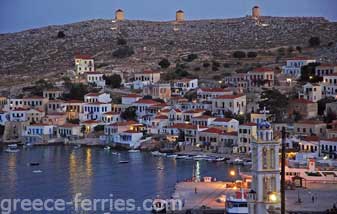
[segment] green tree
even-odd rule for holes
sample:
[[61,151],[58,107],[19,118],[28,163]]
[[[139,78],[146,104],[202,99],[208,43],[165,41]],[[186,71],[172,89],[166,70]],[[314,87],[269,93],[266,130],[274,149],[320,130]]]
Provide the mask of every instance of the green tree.
[[165,58],[163,59],[158,63],[159,65],[159,67],[160,65],[162,69],[165,69],[169,67],[170,65],[170,63],[168,59]]
[[337,119],[337,115],[336,112],[335,112],[330,108],[328,108],[326,114],[326,116],[324,118],[324,122],[329,123],[330,123]]
[[65,35],[63,31],[58,31],[57,38],[62,39],[60,38],[65,38]]
[[0,136],[2,136],[4,134],[5,126],[1,125],[0,126]]
[[117,45],[121,45],[122,46],[127,44],[127,43],[126,39],[122,38],[123,37],[119,37],[117,40]]
[[319,37],[311,37],[308,42],[310,47],[316,47],[320,46],[320,44],[321,42]]
[[305,65],[301,67],[301,74],[300,81],[303,82],[309,82],[313,83],[318,82],[322,79],[321,78],[315,75],[315,68],[321,64],[319,63],[310,63],[307,65]]
[[120,47],[113,52],[113,56],[117,58],[126,58],[132,56],[134,53],[134,51],[132,47],[127,46],[123,46],[121,47]]
[[198,58],[198,55],[193,53],[191,54],[190,54],[185,58],[182,59],[187,62],[191,62]]
[[318,106],[318,113],[319,115],[323,115],[326,108],[326,104],[336,102],[336,99],[333,97],[326,97],[322,99],[317,102]]
[[296,50],[300,53],[302,53],[302,47],[300,46],[296,46]]
[[41,80],[36,81],[34,87],[33,85],[33,89],[31,93],[34,95],[38,96],[42,96],[43,94],[43,90],[48,89],[53,87],[53,84],[43,79],[39,79]]
[[112,88],[120,88],[122,80],[120,75],[116,74],[114,74],[110,76],[105,76],[104,74],[103,78],[105,79],[107,85]]
[[258,52],[248,52],[247,55],[248,58],[256,58],[258,54],[256,53]]
[[98,125],[94,127],[94,131],[97,132],[105,131],[104,130],[104,125]]
[[65,94],[64,97],[64,98],[69,100],[72,99],[79,100],[83,100],[85,94],[89,93],[88,86],[81,83],[75,83],[70,86],[69,93]]
[[264,90],[261,95],[261,100],[259,103],[259,105],[261,109],[265,107],[270,111],[270,113],[275,115],[275,118],[276,122],[281,122],[284,120],[285,114],[286,114],[289,102],[286,96],[281,93],[276,89],[270,89],[268,90]]
[[246,53],[242,51],[236,51],[233,53],[233,57],[236,58],[241,59],[246,57]]
[[208,68],[210,65],[210,63],[208,62],[204,62],[203,65],[204,68]]
[[136,121],[137,120],[136,107],[132,106],[127,108],[126,108],[124,112],[121,113],[121,115],[122,119],[127,120],[132,120]]

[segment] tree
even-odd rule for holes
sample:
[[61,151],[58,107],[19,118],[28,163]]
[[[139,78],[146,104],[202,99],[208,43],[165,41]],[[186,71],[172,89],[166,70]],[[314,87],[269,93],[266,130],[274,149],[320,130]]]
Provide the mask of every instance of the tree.
[[126,45],[127,43],[126,39],[125,39],[121,37],[120,36],[117,40],[117,45]]
[[168,59],[165,58],[163,59],[158,63],[159,65],[159,67],[160,65],[162,69],[165,69],[169,67],[170,65],[170,63]]
[[257,56],[257,52],[248,52],[247,55],[248,58],[256,58]]
[[300,53],[302,53],[302,47],[300,46],[296,46],[296,50]]
[[246,53],[242,51],[236,51],[233,53],[233,57],[236,58],[241,59],[246,57]]
[[316,47],[320,46],[320,44],[321,42],[319,37],[311,37],[308,42],[310,47]]
[[193,53],[191,54],[190,54],[186,57],[188,58],[183,58],[183,60],[187,62],[191,62],[198,58],[198,55]]
[[174,73],[176,73],[174,74],[178,77],[185,77],[190,76],[190,72],[189,74],[186,70],[184,70],[181,68],[177,68]]
[[326,104],[336,102],[336,99],[333,97],[326,97],[322,99],[317,102],[318,106],[318,113],[319,115],[323,115],[326,108]]
[[210,66],[210,63],[208,62],[204,62],[203,65],[204,68],[206,68]]
[[82,100],[85,94],[89,93],[88,86],[81,83],[75,83],[70,86],[69,93],[65,94],[64,97],[64,98],[70,100],[68,99]]
[[116,74],[114,74],[110,76],[105,76],[104,74],[103,78],[105,79],[106,83],[106,84],[112,88],[120,88],[122,80],[120,75]]
[[127,108],[126,108],[124,112],[121,113],[121,115],[122,119],[127,120],[134,120],[134,122],[137,118],[136,109],[136,107],[132,106]]
[[285,48],[281,47],[283,48],[279,48],[277,51],[279,56],[284,56],[286,51]]
[[324,118],[324,122],[329,123],[330,123],[337,119],[337,115],[336,112],[335,112],[330,108],[328,108],[326,114],[326,116]]
[[59,39],[65,38],[65,35],[63,31],[58,31],[57,38],[61,38]]
[[43,90],[50,88],[54,87],[53,86],[53,84],[43,79],[39,79],[41,80],[36,81],[32,91],[31,93],[34,95],[38,96],[42,96],[43,94]]
[[104,125],[98,125],[94,127],[94,131],[97,132],[104,131]]
[[267,90],[264,90],[261,95],[261,100],[259,103],[259,105],[261,109],[265,107],[270,111],[270,113],[275,115],[275,120],[278,122],[282,122],[287,111],[287,109],[289,102],[286,96],[281,93],[276,89],[271,89]]
[[315,73],[315,68],[321,64],[319,63],[310,63],[307,65],[305,65],[301,67],[301,74],[300,81],[305,82],[309,82],[313,83],[318,82],[321,80],[320,77],[316,76]]
[[134,51],[132,47],[126,46],[122,46],[124,47],[120,47],[113,52],[113,56],[117,58],[126,58],[132,56],[134,53]]
[[2,136],[4,134],[5,126],[1,125],[0,126],[0,136]]

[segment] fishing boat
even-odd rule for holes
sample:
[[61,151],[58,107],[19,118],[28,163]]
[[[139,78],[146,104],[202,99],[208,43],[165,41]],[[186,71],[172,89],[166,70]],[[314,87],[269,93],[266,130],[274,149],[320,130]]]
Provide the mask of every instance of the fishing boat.
[[251,166],[252,164],[252,160],[248,159],[244,159],[246,160],[243,160],[243,165],[246,166]]
[[210,157],[206,155],[197,155],[193,157],[193,160],[197,161],[202,160],[206,160]]
[[167,154],[166,153],[162,153],[158,151],[155,151],[150,153],[154,156],[166,156]]
[[136,150],[132,149],[127,152],[132,153],[139,153],[140,151],[141,150]]
[[106,146],[105,148],[104,146],[104,150],[110,150],[112,148],[110,146]]
[[33,173],[42,173],[42,170],[33,170]]
[[80,149],[81,147],[81,145],[79,144],[75,146],[74,145],[74,149]]
[[168,155],[165,157],[170,158],[177,158],[178,155],[174,154],[169,154],[171,155]]
[[248,214],[248,203],[246,197],[246,192],[245,194],[242,190],[241,192],[236,192],[234,198],[233,196],[227,197],[226,198],[226,214]]
[[121,164],[125,164],[130,162],[127,160],[122,160],[118,162]]
[[185,159],[189,156],[185,155],[178,155],[177,154],[176,159]]
[[7,150],[6,148],[5,152],[10,153],[16,153],[20,151],[17,146],[17,144],[10,144],[9,146],[8,144]]

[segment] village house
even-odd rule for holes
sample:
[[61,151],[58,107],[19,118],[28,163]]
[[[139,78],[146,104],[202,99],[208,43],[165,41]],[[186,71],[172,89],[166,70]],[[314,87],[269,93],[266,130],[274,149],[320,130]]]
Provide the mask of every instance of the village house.
[[50,113],[46,115],[42,119],[42,123],[47,124],[58,126],[64,125],[67,121],[67,114],[64,112],[56,112],[54,113]]
[[294,99],[289,102],[288,111],[288,115],[290,116],[295,114],[299,114],[303,119],[308,119],[317,117],[318,109],[318,104],[309,100],[303,99]]
[[131,147],[129,148],[139,146],[139,144],[143,136],[143,132],[144,128],[141,124],[137,124],[136,122],[132,121],[128,121],[124,122],[119,122],[108,125],[105,126],[104,131],[105,139],[106,143],[114,143],[117,145]]
[[90,120],[94,120],[101,121],[104,113],[111,112],[111,104],[109,103],[93,102],[89,102],[91,103],[84,103],[83,106],[83,113],[80,113],[79,118],[82,121]]
[[150,127],[149,125],[149,130],[151,134],[158,134],[162,133],[162,129],[167,126],[169,125],[168,118],[168,116],[166,115],[157,115],[151,122]]
[[27,111],[28,113],[29,109],[25,108],[24,108],[19,107],[14,109],[10,111],[9,112],[9,116],[10,114],[9,119],[10,121],[21,122],[28,121]]
[[251,144],[256,138],[257,140],[257,124],[255,123],[244,123],[246,124],[239,125],[238,139],[237,146],[237,150],[234,152],[243,153],[249,153],[251,150]]
[[80,137],[81,136],[82,136],[81,130],[81,126],[77,124],[73,124],[68,123],[58,126],[57,131],[57,137],[62,138],[70,138],[75,139]]
[[49,100],[47,104],[47,113],[53,113],[66,112],[65,101],[57,99],[53,100]]
[[175,140],[179,138],[179,136],[183,136],[184,137],[184,141],[183,142],[187,144],[185,146],[190,148],[193,147],[197,146],[197,141],[198,135],[197,137],[198,132],[203,130],[207,129],[207,127],[189,124],[183,123],[176,123],[176,124],[163,128],[163,134],[167,134],[168,135],[167,137],[171,139],[175,139]]
[[337,65],[329,64],[320,64],[322,65],[316,66],[315,71],[315,75],[321,77],[325,76],[323,75],[336,74],[337,72]]
[[312,59],[304,57],[298,57],[291,59],[287,60],[286,65],[282,67],[282,72],[283,74],[297,78],[299,78],[301,75],[301,70],[302,66],[308,65],[310,63],[314,63],[317,61],[314,59]]
[[328,158],[337,159],[337,138],[321,138],[317,136],[307,136],[300,140],[299,145],[299,151],[302,152],[314,153],[316,157],[322,157],[327,156]]
[[33,97],[27,97],[14,99],[10,99],[8,103],[9,104],[8,109],[11,110],[18,108],[30,108],[44,110],[46,109],[46,106],[48,102],[48,99],[43,97],[35,96],[31,96]]
[[81,128],[81,132],[84,134],[89,134],[95,131],[95,127],[99,126],[100,125],[101,125],[100,121],[94,120],[88,120],[84,121],[81,121],[80,124]]
[[333,74],[325,75],[323,77],[323,82],[321,84],[322,88],[322,92],[324,96],[328,97],[332,97],[337,98],[337,73]]
[[79,100],[69,100],[64,103],[64,107],[67,114],[67,118],[68,120],[72,120],[79,119],[81,113],[83,113],[83,108],[84,102]]
[[26,111],[27,119],[31,124],[34,123],[41,123],[44,116],[45,116],[45,112],[38,109],[28,109],[30,110]]
[[272,88],[274,85],[274,72],[273,70],[269,68],[265,68],[261,67],[262,68],[256,68],[251,71],[248,72],[246,76],[248,83],[248,89],[250,90],[254,90],[257,88]]
[[238,73],[234,73],[228,76],[224,77],[224,83],[229,87],[235,89],[236,92],[238,93],[242,93],[247,90],[248,90],[249,84],[247,80],[247,73],[237,72]]
[[76,74],[83,74],[87,72],[93,72],[95,70],[94,63],[94,58],[88,55],[76,55],[75,58],[75,70]]
[[0,97],[0,110],[2,110],[7,104],[7,97],[1,96]]
[[102,122],[105,124],[107,124],[119,122],[121,121],[120,113],[114,112],[106,112],[108,113],[104,113],[102,116]]
[[206,126],[210,126],[216,118],[214,117],[209,116],[205,115],[201,115],[201,116],[192,117],[190,121],[193,125]]
[[144,71],[139,73],[135,73],[134,76],[133,88],[136,89],[141,89],[145,86],[151,84],[156,83],[160,81],[160,72],[158,71],[146,70]]
[[171,109],[168,113],[168,118],[171,126],[172,125],[176,123],[182,123],[184,122],[182,114],[182,111],[180,109],[176,108],[175,109]]
[[141,117],[148,114],[149,112],[150,107],[153,106],[160,104],[160,103],[151,99],[141,99],[132,104],[132,106],[136,107],[136,112],[138,117]]
[[229,95],[233,95],[233,91],[228,89],[218,88],[198,88],[197,91],[197,97],[199,101],[200,102],[205,101],[209,101],[218,96]]
[[0,125],[3,125],[3,127],[8,120],[9,120],[9,116],[8,112],[7,112],[0,110]]
[[326,123],[316,120],[302,120],[295,123],[294,124],[294,133],[300,136],[311,136],[315,135],[321,137],[325,137],[326,135]]
[[299,92],[299,98],[302,99],[308,100],[314,102],[316,102],[322,99],[322,90],[320,85],[316,83],[306,83],[303,87],[302,91]]
[[161,99],[165,101],[169,100],[171,97],[171,85],[168,83],[153,83],[155,84],[150,84],[146,86],[145,85],[143,89],[143,93],[144,97],[146,95],[150,96],[154,99],[158,99],[157,98]]
[[111,101],[111,99],[110,94],[104,93],[89,93],[85,95],[84,96],[84,101],[87,103],[98,103],[96,102],[105,103],[110,103]]
[[327,129],[327,138],[333,138],[337,139],[337,128],[333,128],[331,129]]
[[92,85],[98,88],[104,88],[106,84],[106,82],[104,78],[104,74],[99,72],[88,72],[87,71],[86,76],[87,83]]
[[198,79],[191,79],[183,78],[185,79],[175,80],[174,80],[171,88],[172,92],[172,95],[178,96],[182,96],[186,94],[185,93],[191,90],[198,88]]
[[131,104],[136,102],[141,99],[142,99],[142,96],[137,94],[126,94],[128,95],[123,95],[122,98],[122,104],[125,105],[131,105]]
[[239,127],[239,121],[235,119],[231,118],[222,118],[218,117],[210,123],[212,124],[210,125],[218,127],[222,127],[228,132],[237,132]]
[[[251,113],[250,116],[250,122],[258,124],[266,120],[270,122],[272,120],[272,116],[271,114],[259,113]],[[264,110],[262,111],[266,111],[266,112],[268,111]]]
[[51,139],[55,137],[56,128],[54,125],[44,124],[33,124],[26,126],[26,127],[23,134],[22,135],[26,143],[45,143],[49,141]]
[[205,110],[203,109],[190,109],[192,110],[187,110],[182,112],[182,118],[184,122],[190,122],[193,117],[198,117],[203,115],[204,112],[205,114]]
[[330,112],[337,112],[337,102],[332,102],[334,103],[327,103],[325,109],[324,114],[326,115]]
[[53,100],[57,99],[62,98],[63,94],[63,90],[56,88],[48,88],[50,89],[45,89],[43,92],[43,97],[49,99],[49,100]]
[[220,116],[225,115],[226,112],[231,112],[234,114],[242,114],[246,112],[246,96],[241,94],[237,94],[239,95],[227,95],[219,96],[213,99],[212,100],[212,109],[213,113],[215,113]]

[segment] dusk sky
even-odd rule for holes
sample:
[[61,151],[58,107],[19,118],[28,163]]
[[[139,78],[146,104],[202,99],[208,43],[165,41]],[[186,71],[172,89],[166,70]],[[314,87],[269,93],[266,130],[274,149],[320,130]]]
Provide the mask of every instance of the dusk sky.
[[0,7],[0,33],[13,32],[50,25],[70,23],[98,18],[110,19],[114,17],[114,11],[119,8],[125,10],[127,19],[158,20],[174,20],[176,9],[181,9],[185,11],[187,19],[201,19],[218,18],[241,17],[251,13],[252,6],[257,5],[261,7],[263,15],[278,16],[323,16],[330,20],[337,21],[337,0],[231,0],[1,0]]

